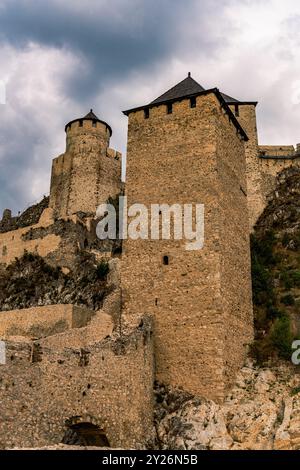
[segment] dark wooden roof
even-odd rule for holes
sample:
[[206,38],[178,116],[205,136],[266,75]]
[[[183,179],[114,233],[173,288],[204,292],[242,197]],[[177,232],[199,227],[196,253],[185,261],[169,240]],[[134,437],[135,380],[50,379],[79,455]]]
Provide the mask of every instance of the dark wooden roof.
[[85,116],[84,117],[83,119],[90,119],[94,120],[99,121],[99,119],[94,113],[92,109],[91,109],[89,113]]
[[204,88],[193,79],[189,73],[188,77],[183,80],[179,83],[157,98],[149,104],[162,104],[168,101],[172,100],[181,99],[204,91]]
[[110,137],[112,134],[112,130],[110,126],[104,121],[99,119],[94,113],[92,109],[84,116],[85,117],[75,119],[66,124],[65,129],[66,132],[68,127],[68,126],[77,121],[90,120],[102,123],[103,124],[106,126],[110,133]]

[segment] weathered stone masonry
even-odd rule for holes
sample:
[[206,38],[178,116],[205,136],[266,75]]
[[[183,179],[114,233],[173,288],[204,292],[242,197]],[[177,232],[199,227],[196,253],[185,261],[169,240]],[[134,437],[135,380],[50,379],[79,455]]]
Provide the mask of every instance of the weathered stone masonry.
[[[70,349],[63,347],[67,337],[73,334],[72,330],[58,335],[61,345],[59,349],[56,335],[38,341],[13,340],[7,342],[7,364],[1,366],[0,386],[1,400],[0,445],[7,448],[16,447],[41,447],[62,442],[69,428],[68,424],[92,423],[102,430],[106,437],[110,446],[122,448],[142,448],[146,442],[153,440],[152,412],[153,361],[151,323],[145,319],[143,327],[128,336],[103,339],[84,349],[79,346]],[[47,347],[42,343],[47,339]],[[51,347],[52,339],[56,347]]]
[[[216,94],[213,92],[196,97],[196,107],[191,108],[189,98],[173,103],[172,113],[168,114],[166,104],[150,108],[149,118],[145,119],[144,110],[129,112],[127,167],[127,188],[128,204],[143,203],[149,208],[151,203],[203,203],[205,207],[205,245],[201,251],[185,251],[185,241],[163,240],[125,240],[122,277],[124,311],[127,321],[134,324],[142,313],[151,313],[155,320],[156,376],[159,381],[183,388],[190,392],[216,399],[221,399],[245,357],[245,345],[252,340],[252,322],[248,220],[246,190],[244,142],[235,125],[229,121],[229,114],[222,110],[221,104]],[[163,257],[168,256],[169,264],[164,266]]]
[[[191,252],[185,249],[186,240],[126,240],[120,264],[121,243],[97,240],[95,229],[97,221],[95,212],[98,205],[116,197],[124,189],[121,180],[121,154],[109,148],[112,129],[92,112],[66,124],[66,152],[53,160],[50,196],[15,218],[6,210],[0,223],[0,275],[8,269],[18,269],[15,259],[34,255],[51,270],[58,270],[59,282],[51,282],[51,275],[44,277],[53,286],[51,298],[48,290],[26,298],[19,292],[14,296],[10,289],[22,282],[30,270],[26,264],[13,282],[7,283],[0,315],[0,339],[5,341],[6,364],[0,364],[0,447],[42,447],[61,443],[134,448],[144,448],[153,444],[153,379],[193,394],[222,401],[244,359],[253,334],[249,245],[249,233],[265,206],[279,171],[300,163],[300,148],[291,146],[259,146],[256,119],[256,102],[239,101],[215,89],[205,90],[189,74],[187,78],[148,105],[124,112],[128,116],[127,189],[128,203],[161,204],[201,203],[205,205],[205,241],[203,249]],[[86,261],[94,274],[104,260],[110,260],[107,280],[99,282],[87,277],[88,287],[94,287],[83,294],[77,277],[78,269]]]

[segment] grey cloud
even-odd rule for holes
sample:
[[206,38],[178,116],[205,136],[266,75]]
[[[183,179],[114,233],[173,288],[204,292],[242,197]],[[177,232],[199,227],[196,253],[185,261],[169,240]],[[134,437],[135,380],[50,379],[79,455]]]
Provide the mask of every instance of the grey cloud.
[[[194,49],[198,55],[207,54],[216,46],[216,42],[205,26],[206,18],[212,15],[212,8],[223,6],[223,1],[202,1],[200,10],[198,0],[163,0],[157,1],[137,0],[89,1],[85,2],[56,0],[1,0],[0,5],[0,44],[13,46],[15,54],[22,53],[32,42],[44,47],[47,54],[47,48],[61,50],[63,54],[69,52],[78,58],[78,63],[73,65],[70,71],[66,70],[57,84],[60,96],[70,104],[69,110],[62,103],[62,109],[55,115],[53,109],[49,110],[47,122],[42,120],[38,101],[30,103],[30,116],[21,99],[12,101],[15,115],[11,116],[2,109],[2,125],[0,131],[0,139],[3,143],[0,155],[0,211],[9,206],[15,211],[22,208],[24,203],[31,200],[31,182],[29,176],[32,172],[48,178],[50,171],[50,157],[53,157],[51,139],[54,139],[58,127],[54,125],[54,121],[61,126],[61,141],[63,142],[63,125],[65,121],[74,117],[72,108],[79,108],[85,111],[87,107],[98,101],[98,97],[112,86],[126,82],[127,77],[134,72],[151,74],[152,70],[160,64],[167,63],[169,58],[178,54],[192,54]],[[123,143],[119,131],[117,139],[124,149],[125,134],[124,124],[119,116],[124,130]],[[191,30],[195,27],[194,11],[198,18],[195,31],[197,43]],[[35,156],[38,151],[42,152],[39,159]],[[34,69],[27,72],[35,75]],[[45,181],[46,190],[50,181]],[[135,90],[132,90],[133,100]]]
[[[150,67],[156,62],[168,57],[176,47],[181,47],[188,33],[188,29],[178,34],[186,16],[191,15],[195,2],[194,0],[163,0],[158,2],[146,1],[119,2],[119,15],[115,15],[113,10],[104,14],[98,9],[96,15],[81,15],[74,9],[64,7],[64,2],[10,0],[3,3],[4,7],[0,12],[0,24],[1,38],[3,42],[9,42],[18,48],[23,48],[30,40],[48,46],[60,48],[65,47],[80,55],[86,64],[86,71],[74,76],[65,84],[66,92],[77,100],[85,101],[96,92],[101,90],[111,80],[119,80],[135,69]],[[207,9],[208,2],[203,2],[203,20]],[[200,19],[198,34],[201,29],[202,20]],[[207,34],[203,34],[203,41],[206,42]],[[120,22],[120,16],[126,20]]]

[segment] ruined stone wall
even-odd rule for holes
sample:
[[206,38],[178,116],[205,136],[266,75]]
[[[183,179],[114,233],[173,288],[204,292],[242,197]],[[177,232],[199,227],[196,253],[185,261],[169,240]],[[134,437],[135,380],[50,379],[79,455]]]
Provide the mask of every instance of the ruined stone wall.
[[275,188],[276,184],[276,178],[279,173],[285,169],[294,166],[300,166],[300,156],[293,155],[289,158],[279,154],[280,150],[277,151],[278,155],[274,158],[269,158],[259,155],[258,159],[259,161],[259,167],[261,175],[261,191],[263,196],[265,200],[265,206],[267,203],[269,196]]
[[96,235],[96,223],[93,218],[85,217],[82,218],[76,215],[71,216],[64,219],[54,219],[53,214],[53,210],[49,208],[44,210],[38,222],[34,225],[2,233],[0,233],[0,264],[7,265],[11,263],[17,258],[22,257],[25,252],[37,254],[44,258],[51,266],[58,266],[69,269],[74,268],[74,263],[79,252],[83,250],[92,254],[99,260],[105,255],[110,258],[114,245],[113,242],[99,240]]
[[91,319],[94,312],[85,308],[67,304],[63,305],[58,304],[56,305],[51,305],[35,307],[24,309],[0,312],[0,339],[9,336],[26,336],[34,338],[46,337],[52,334],[56,334],[68,329],[75,328],[80,328],[86,325]]
[[276,145],[259,145],[259,153],[264,155],[275,156],[294,156],[295,154],[295,149],[293,145],[280,145],[282,146]]
[[[140,448],[145,446],[146,442],[153,439],[153,356],[150,320],[145,320],[144,326],[126,336],[109,338],[96,342],[83,350],[78,343],[77,348],[53,349],[43,345],[43,339],[39,343],[10,341],[6,341],[6,365],[0,365],[0,398],[1,402],[0,445],[5,448],[24,447],[40,447],[58,444],[62,441],[69,424],[91,422],[104,431],[111,447],[128,448]],[[67,337],[79,330],[71,330],[61,334]]]
[[2,220],[0,220],[0,233],[3,233],[25,227],[37,224],[43,212],[49,205],[49,197],[44,197],[40,202],[29,207],[25,210],[18,216],[12,217],[11,210],[5,208],[3,215]]
[[98,122],[94,123],[90,120],[84,120],[81,127],[79,121],[72,123],[67,130],[67,142],[66,153],[53,160],[50,196],[50,206],[54,211],[55,217],[63,217],[81,211],[88,213],[95,213],[97,206],[107,200],[109,196],[114,196],[120,192],[121,182],[121,154],[108,148],[110,135],[110,131],[105,124]]
[[[201,251],[185,251],[185,241],[163,240],[126,240],[122,274],[123,297],[125,318],[130,322],[138,321],[140,314],[147,313],[154,315],[156,370],[157,380],[209,398],[222,399],[225,386],[224,369],[226,334],[232,328],[248,329],[248,325],[238,321],[239,313],[234,311],[225,311],[225,307],[234,308],[232,303],[223,301],[224,292],[229,289],[228,296],[245,299],[245,309],[240,313],[243,318],[249,306],[249,273],[244,281],[236,283],[233,289],[228,281],[233,269],[229,264],[237,264],[239,273],[246,273],[249,260],[248,252],[245,248],[247,234],[242,231],[247,214],[245,197],[240,189],[245,179],[240,180],[240,173],[244,165],[244,147],[233,124],[229,124],[227,115],[222,115],[219,103],[214,94],[197,97],[197,108],[190,108],[189,100],[173,103],[173,114],[167,114],[165,105],[150,109],[150,118],[145,120],[143,110],[130,114],[129,119],[127,166],[127,188],[128,204],[142,203],[148,206],[153,203],[205,203],[205,245]],[[226,229],[226,237],[232,226],[226,228],[225,218],[233,215],[227,204],[222,206],[223,197],[232,199],[237,213],[234,217],[234,230],[239,217],[241,229],[235,232],[235,246],[241,245],[236,256],[225,251],[222,232]],[[242,254],[246,255],[245,266],[241,267],[238,257]],[[223,139],[228,139],[229,148],[223,153]],[[163,256],[169,256],[169,265],[163,265]],[[226,173],[221,170],[220,164],[224,165],[228,158]],[[222,139],[218,128],[226,126]],[[242,346],[234,350],[240,355]],[[235,360],[240,363],[242,355]],[[234,165],[238,165],[238,170],[234,170]]]
[[2,233],[0,233],[0,264],[8,264],[15,260],[15,258],[21,257],[25,251],[36,253],[43,257],[47,256],[52,252],[58,249],[61,238],[56,234],[50,233],[46,233],[44,237],[37,239],[32,239],[31,235],[31,231],[42,227],[48,229],[53,223],[52,211],[49,209],[45,209],[38,223],[30,227],[26,227]]

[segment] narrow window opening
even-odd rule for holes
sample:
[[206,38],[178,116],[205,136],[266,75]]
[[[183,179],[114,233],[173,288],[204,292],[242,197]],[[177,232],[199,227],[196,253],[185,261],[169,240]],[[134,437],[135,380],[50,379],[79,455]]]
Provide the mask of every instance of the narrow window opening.
[[191,108],[195,108],[196,106],[196,97],[191,97],[190,100],[190,106]]
[[92,122],[92,127],[96,127],[97,126],[97,122],[98,121],[94,120]]
[[150,111],[149,108],[145,108],[144,111],[144,118],[147,119],[148,119],[150,115]]
[[235,104],[235,116],[239,117],[239,105],[237,104]]
[[79,127],[82,127],[83,125],[83,120],[80,120],[79,123]]
[[165,265],[169,265],[169,256],[165,255],[163,257],[163,264]]
[[172,107],[172,103],[168,103],[167,106],[167,114],[171,114],[173,111]]

